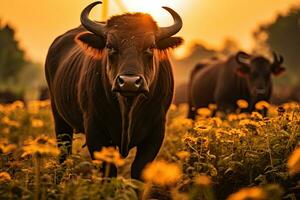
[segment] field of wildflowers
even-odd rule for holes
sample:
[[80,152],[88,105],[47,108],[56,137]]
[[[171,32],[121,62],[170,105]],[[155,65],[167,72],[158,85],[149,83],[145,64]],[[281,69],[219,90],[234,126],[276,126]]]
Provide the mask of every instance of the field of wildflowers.
[[[25,105],[18,101],[8,105],[0,105],[0,199],[126,199],[130,200],[139,199],[171,199],[212,200],[216,199],[243,200],[249,199],[258,200],[300,199],[300,107],[298,103],[287,103],[278,107],[260,101],[256,106],[257,110],[268,109],[268,117],[263,117],[258,111],[250,114],[241,113],[241,110],[248,106],[247,102],[240,99],[237,103],[239,108],[235,114],[223,115],[217,112],[216,117],[210,117],[216,108],[214,104],[198,110],[199,116],[195,122],[185,118],[188,105],[172,106],[168,114],[167,131],[164,144],[156,161],[146,167],[143,173],[144,182],[129,179],[129,167],[135,151],[130,152],[129,158],[122,159],[116,150],[112,148],[107,148],[95,153],[96,160],[92,161],[84,144],[84,134],[75,135],[73,143],[73,153],[63,164],[59,165],[57,159],[59,152],[56,146],[49,101],[32,101]],[[103,161],[116,164],[119,169],[119,177],[112,179],[108,178],[109,167],[103,172],[99,172]]]

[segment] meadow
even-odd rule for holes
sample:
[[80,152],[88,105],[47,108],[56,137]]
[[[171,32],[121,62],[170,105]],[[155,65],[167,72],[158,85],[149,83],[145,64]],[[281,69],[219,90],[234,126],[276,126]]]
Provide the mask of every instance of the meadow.
[[[135,153],[133,149],[125,160],[120,157],[117,151],[111,148],[107,148],[95,154],[96,160],[92,161],[86,148],[83,134],[74,134],[73,153],[61,166],[57,161],[59,151],[56,147],[52,116],[49,101],[36,101],[28,102],[25,106],[22,102],[18,101],[11,104],[0,106],[0,199],[126,199],[130,200],[139,199],[174,199],[209,200],[218,199],[241,200],[251,199],[255,200],[300,199],[300,151],[297,147],[300,140],[300,107],[298,103],[287,103],[280,106],[271,105],[265,102],[259,102],[256,106],[257,110],[268,109],[268,116],[264,117],[257,112],[247,114],[239,111],[247,106],[247,102],[241,101],[237,102],[240,108],[236,113],[225,116],[218,112],[215,118],[210,116],[217,106],[213,105],[198,110],[199,116],[195,122],[186,118],[187,105],[176,106],[172,105],[168,114],[167,129],[164,144],[156,161],[146,167],[143,173],[144,182],[130,179],[129,174],[130,163]],[[118,165],[119,177],[111,179],[106,176],[107,172],[101,172],[101,165],[104,161]]]

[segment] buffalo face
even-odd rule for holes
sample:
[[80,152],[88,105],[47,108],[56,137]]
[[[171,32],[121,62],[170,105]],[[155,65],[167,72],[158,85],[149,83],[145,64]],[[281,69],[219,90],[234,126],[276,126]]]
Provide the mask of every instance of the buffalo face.
[[112,92],[118,92],[124,96],[134,96],[141,93],[148,94],[150,85],[153,81],[157,66],[154,62],[154,58],[155,38],[153,33],[143,34],[139,34],[135,32],[123,33],[123,35],[120,31],[116,30],[115,31],[111,31],[108,35],[106,47],[108,58],[106,66],[106,72],[112,86]]
[[102,2],[95,2],[86,7],[81,14],[81,20],[82,24],[89,32],[80,33],[75,40],[89,53],[95,58],[102,58],[103,62],[106,67],[105,74],[111,86],[112,92],[118,93],[126,97],[131,97],[136,96],[142,93],[147,96],[152,85],[155,81],[158,69],[161,52],[170,48],[174,48],[182,43],[182,39],[178,37],[171,37],[181,29],[182,23],[180,16],[174,11],[167,7],[162,7],[171,14],[174,20],[174,24],[169,27],[158,27],[156,23],[150,15],[140,13],[126,14],[113,17],[104,24],[92,21],[87,17],[93,7]]
[[273,55],[273,62],[271,62],[267,59],[261,56],[256,57],[249,55],[244,52],[237,52],[236,59],[239,65],[237,69],[237,73],[242,77],[246,78],[249,89],[252,97],[257,101],[262,100],[268,100],[270,96],[272,85],[271,75],[278,75],[282,73],[285,69],[282,65],[283,61],[283,57],[281,56],[278,57],[274,52]]

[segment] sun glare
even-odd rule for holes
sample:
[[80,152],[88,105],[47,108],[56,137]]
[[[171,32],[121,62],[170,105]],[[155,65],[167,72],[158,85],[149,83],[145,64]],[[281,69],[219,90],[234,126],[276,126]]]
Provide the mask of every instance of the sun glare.
[[162,6],[167,6],[172,8],[178,11],[180,3],[180,0],[123,0],[124,3],[129,12],[142,12],[151,14],[154,18],[155,20],[159,22],[159,24],[165,24],[169,22],[170,22],[170,18],[169,14],[162,9]]

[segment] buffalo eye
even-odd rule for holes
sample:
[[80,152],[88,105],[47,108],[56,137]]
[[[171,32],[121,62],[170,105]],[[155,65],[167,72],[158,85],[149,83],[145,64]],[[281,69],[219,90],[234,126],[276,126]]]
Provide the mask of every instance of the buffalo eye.
[[107,44],[106,47],[110,56],[115,55],[117,52],[116,48],[114,48],[111,44]]
[[148,58],[152,58],[154,54],[154,46],[152,46],[150,47],[145,50],[144,51],[144,55]]

